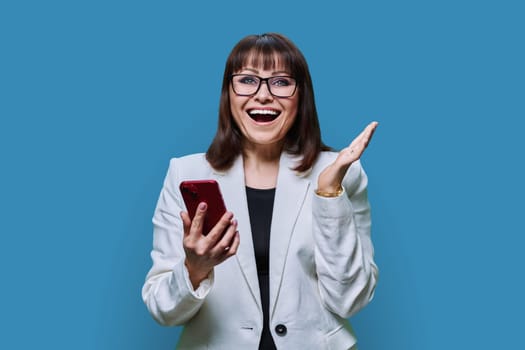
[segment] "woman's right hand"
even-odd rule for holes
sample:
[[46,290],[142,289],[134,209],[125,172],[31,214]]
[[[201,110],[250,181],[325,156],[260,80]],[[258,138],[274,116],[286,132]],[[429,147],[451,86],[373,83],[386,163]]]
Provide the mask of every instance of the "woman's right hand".
[[233,219],[233,214],[230,212],[226,212],[210,232],[206,235],[203,234],[203,224],[207,209],[206,203],[200,203],[192,221],[186,211],[180,213],[182,219],[184,230],[183,246],[186,254],[185,264],[194,289],[196,289],[203,280],[207,278],[213,267],[221,263],[230,257],[236,254],[240,241],[239,234],[237,230],[237,221]]

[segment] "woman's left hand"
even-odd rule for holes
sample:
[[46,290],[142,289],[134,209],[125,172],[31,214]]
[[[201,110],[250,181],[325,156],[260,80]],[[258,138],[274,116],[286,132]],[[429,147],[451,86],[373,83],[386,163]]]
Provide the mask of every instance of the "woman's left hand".
[[367,126],[351,143],[349,146],[341,150],[336,160],[322,171],[319,177],[317,190],[320,192],[331,193],[336,193],[340,190],[343,178],[351,164],[360,158],[368,145],[378,124],[379,123],[374,121]]

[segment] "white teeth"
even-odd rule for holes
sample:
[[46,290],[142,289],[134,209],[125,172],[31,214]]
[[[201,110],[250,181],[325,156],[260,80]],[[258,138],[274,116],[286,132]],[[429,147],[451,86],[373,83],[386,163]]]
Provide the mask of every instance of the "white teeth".
[[272,115],[277,115],[278,113],[276,111],[272,110],[260,110],[254,109],[249,111],[249,114],[255,114]]

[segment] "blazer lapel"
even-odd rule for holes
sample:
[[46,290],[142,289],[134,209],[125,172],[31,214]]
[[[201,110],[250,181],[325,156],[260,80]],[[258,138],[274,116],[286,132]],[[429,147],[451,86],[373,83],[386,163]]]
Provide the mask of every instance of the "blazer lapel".
[[[291,169],[296,165],[296,159],[290,155],[283,153],[280,159],[279,171],[273,209],[271,229],[270,247],[270,318],[271,318],[279,292],[290,240],[299,214],[307,195],[310,183],[308,179],[299,175]],[[239,156],[232,167],[226,172],[215,172],[215,178],[220,185],[227,209],[233,212],[235,217],[238,221],[238,227],[240,235],[240,245],[235,258],[261,313],[262,309],[255,257],[246,194],[243,163],[242,156]]]
[[295,160],[290,154],[283,153],[281,157],[272,217],[270,245],[270,317],[271,319],[280,288],[284,268],[291,237],[299,214],[306,197],[310,183],[308,179],[299,175],[291,169],[296,165]]
[[[243,163],[242,156],[239,156],[231,168],[225,172],[215,172],[216,178],[220,186],[227,210],[231,211],[238,222],[238,229],[240,236],[240,244],[235,258],[239,265],[243,275],[256,302],[262,315],[262,310],[255,257],[246,194]],[[231,288],[236,288],[233,284]]]

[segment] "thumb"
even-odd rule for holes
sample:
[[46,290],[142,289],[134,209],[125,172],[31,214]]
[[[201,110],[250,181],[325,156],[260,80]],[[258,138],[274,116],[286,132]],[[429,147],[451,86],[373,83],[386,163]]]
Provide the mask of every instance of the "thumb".
[[207,205],[205,202],[201,202],[198,206],[194,217],[191,223],[190,232],[197,234],[197,232],[199,236],[203,234],[202,230],[203,228],[204,223],[204,219],[206,215],[207,209]]
[[181,220],[182,220],[184,235],[185,236],[189,235],[190,229],[192,223],[190,218],[188,212],[184,211],[181,211],[180,214]]

